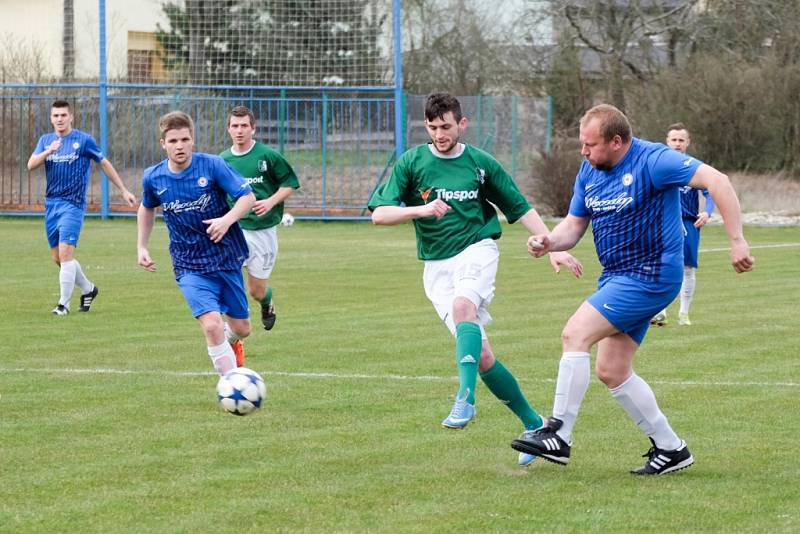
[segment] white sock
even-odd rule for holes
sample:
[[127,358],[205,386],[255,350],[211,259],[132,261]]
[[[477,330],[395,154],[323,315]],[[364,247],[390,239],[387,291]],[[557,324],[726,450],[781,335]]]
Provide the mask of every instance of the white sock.
[[619,403],[639,428],[652,438],[658,448],[665,450],[676,450],[682,442],[670,426],[667,419],[658,406],[654,393],[648,384],[640,377],[635,372],[621,385],[610,390],[612,395]]
[[696,269],[691,267],[685,267],[683,281],[681,290],[680,307],[680,313],[688,313],[694,295],[696,283]]
[[76,276],[75,280],[76,284],[80,287],[83,294],[89,293],[93,290],[94,284],[86,278],[85,274],[82,270],[81,266],[77,260],[73,260],[76,266]]
[[557,431],[558,435],[568,443],[571,443],[571,435],[581,403],[587,391],[590,379],[590,356],[588,352],[564,352],[560,361],[553,411],[553,416],[563,421],[562,427]]
[[236,361],[234,352],[229,342],[226,341],[219,345],[208,347],[208,353],[212,361],[214,367],[220,376],[223,375],[230,370],[236,368]]
[[59,304],[69,307],[70,300],[74,289],[76,277],[76,260],[70,260],[72,261],[61,262],[59,275],[60,287],[60,295]]
[[230,327],[227,321],[224,321],[224,330],[227,341],[232,344],[236,341],[241,340],[240,336],[236,335]]

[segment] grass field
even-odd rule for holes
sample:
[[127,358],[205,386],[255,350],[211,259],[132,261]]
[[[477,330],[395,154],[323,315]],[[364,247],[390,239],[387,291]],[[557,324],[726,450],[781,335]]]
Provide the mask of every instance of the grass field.
[[[697,461],[690,469],[664,477],[643,479],[628,475],[650,444],[594,377],[576,427],[570,465],[562,467],[539,460],[529,469],[519,468],[509,442],[522,430],[513,415],[479,385],[477,421],[461,433],[440,428],[457,386],[452,340],[423,294],[411,227],[376,228],[364,223],[301,223],[279,230],[281,255],[273,278],[279,322],[273,331],[256,330],[247,342],[248,366],[263,374],[269,394],[262,412],[242,418],[225,415],[216,405],[213,374],[200,331],[173,282],[163,224],[158,223],[150,250],[161,268],[153,275],[136,267],[135,220],[86,221],[77,257],[102,291],[89,314],[49,315],[58,297],[57,270],[50,261],[41,219],[2,219],[0,356],[0,532],[275,532],[279,531],[540,532],[800,532],[800,467],[797,461],[800,381],[797,316],[800,299],[800,228],[746,228],[758,269],[739,276],[730,267],[722,227],[704,229],[691,327],[670,326],[650,331],[637,359],[637,372],[650,382],[675,429],[687,440]],[[545,414],[550,412],[560,350],[559,333],[566,319],[593,288],[599,269],[589,239],[575,249],[588,271],[582,280],[553,275],[545,261],[525,255],[523,229],[514,225],[499,242],[502,255],[489,335],[497,354],[518,377],[531,402]]]

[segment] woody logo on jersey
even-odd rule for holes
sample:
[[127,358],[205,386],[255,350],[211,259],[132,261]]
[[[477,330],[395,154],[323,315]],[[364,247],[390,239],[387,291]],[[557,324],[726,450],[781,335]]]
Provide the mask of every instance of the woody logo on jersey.
[[[633,203],[634,199],[631,195],[629,190],[634,181],[634,176],[630,173],[625,173],[619,181],[619,185],[614,186],[612,181],[606,187],[600,182],[596,182],[590,179],[585,186],[585,191],[595,193],[594,197],[587,195],[584,200],[586,208],[594,212],[610,212],[608,211],[620,212]],[[594,186],[599,186],[596,190]]]

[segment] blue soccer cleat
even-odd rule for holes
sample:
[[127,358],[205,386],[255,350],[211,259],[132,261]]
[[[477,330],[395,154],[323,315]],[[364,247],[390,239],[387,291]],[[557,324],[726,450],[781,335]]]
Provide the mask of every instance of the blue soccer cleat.
[[463,429],[475,418],[476,412],[475,407],[464,399],[458,399],[455,403],[450,413],[442,422],[442,426],[446,428],[457,429]]
[[518,458],[518,465],[522,467],[527,467],[533,463],[537,458],[537,456],[528,453],[520,452]]

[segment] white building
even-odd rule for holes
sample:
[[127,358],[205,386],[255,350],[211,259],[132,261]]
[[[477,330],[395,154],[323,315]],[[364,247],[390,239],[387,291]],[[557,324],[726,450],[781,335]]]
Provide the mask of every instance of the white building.
[[[60,78],[63,71],[63,0],[0,0],[0,58],[14,57],[31,62],[31,58],[37,57],[41,59],[41,73],[44,78]],[[126,78],[133,73],[142,74],[161,67],[156,58],[156,43],[154,35],[156,24],[167,25],[161,6],[161,0],[105,0],[106,7],[107,57],[107,72],[109,78]],[[99,72],[99,26],[98,22],[99,0],[74,0],[74,40],[75,56],[74,67],[76,80],[96,80]],[[0,81],[15,82],[30,80],[6,79]]]

